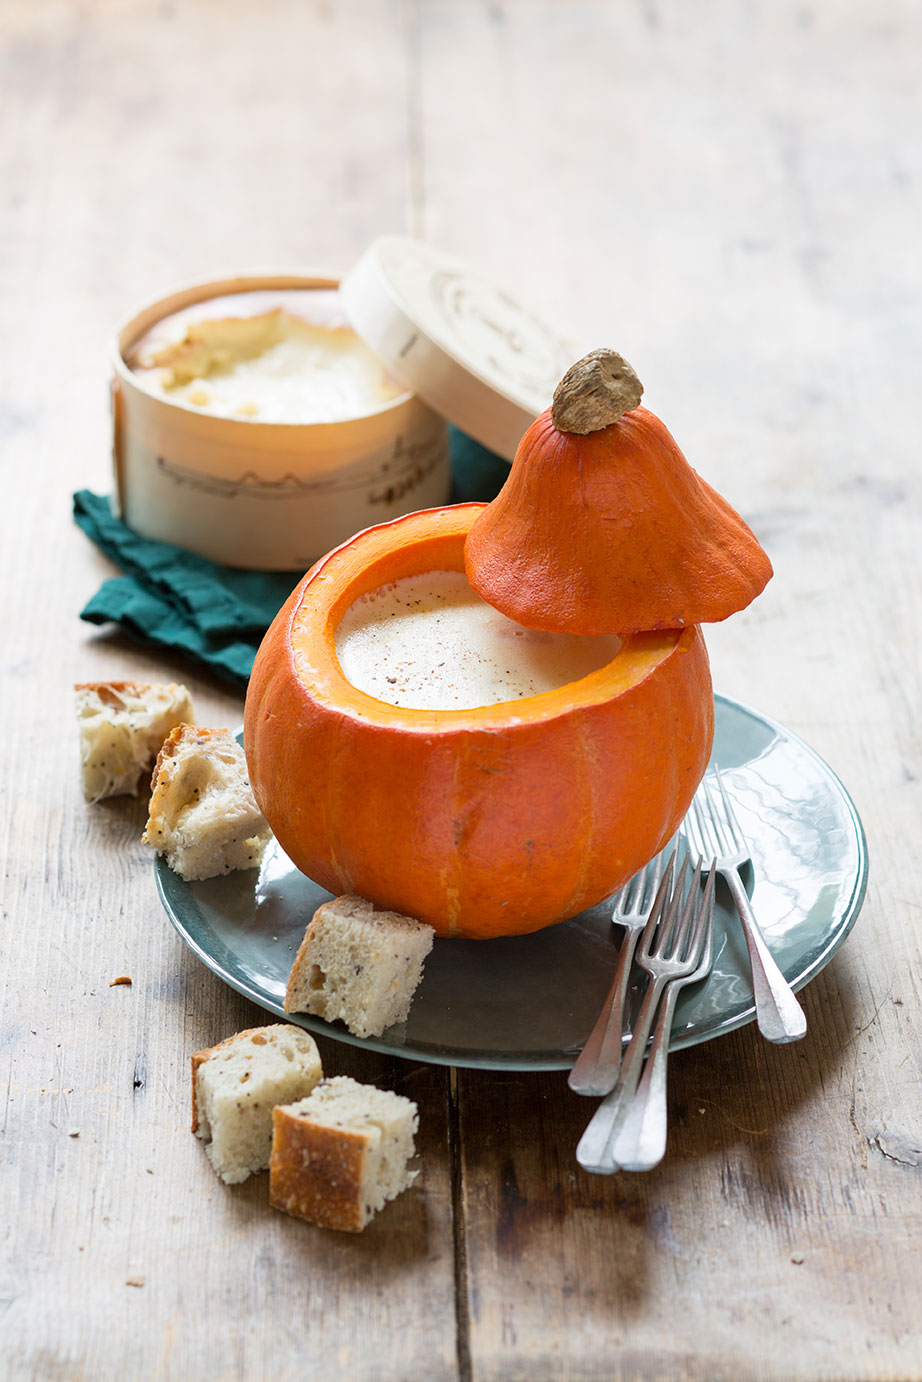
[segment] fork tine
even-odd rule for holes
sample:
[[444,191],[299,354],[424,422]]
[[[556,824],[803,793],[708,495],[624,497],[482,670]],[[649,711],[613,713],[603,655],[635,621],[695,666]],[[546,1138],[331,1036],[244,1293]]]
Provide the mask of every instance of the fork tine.
[[695,799],[693,798],[682,824],[681,828],[688,847],[691,851],[697,854],[701,853],[700,847],[701,842],[698,837],[697,824],[694,818],[694,807]]
[[656,890],[653,913],[661,915],[674,887],[677,851],[673,850]]
[[689,844],[695,853],[700,857],[713,853],[715,841],[711,838],[712,834],[709,813],[705,808],[703,799],[707,791],[706,780],[703,780],[693,800],[686,818],[687,836]]
[[675,930],[676,920],[682,906],[684,881],[687,867],[687,854],[683,858],[677,874],[677,862],[678,850],[674,849],[658,889],[650,920],[641,938],[639,952],[649,957],[666,953],[670,938]]
[[643,903],[647,889],[647,866],[646,866],[632,877],[626,889],[625,906],[629,911],[636,911]]
[[613,920],[617,921],[619,913],[632,913],[638,911],[638,902],[642,902],[646,886],[645,879],[646,869],[642,869],[638,873],[634,874],[614,896],[613,901]]
[[745,843],[737,822],[735,812],[718,767],[715,763],[713,781],[710,788],[712,801],[714,805],[714,815],[720,827],[724,851],[728,853],[745,849]]
[[644,867],[642,874],[643,891],[640,901],[645,910],[649,910],[654,902],[661,883],[664,869],[663,855],[660,853]]
[[694,958],[696,968],[706,964],[709,971],[711,965],[713,949],[713,918],[716,875],[716,858],[708,862],[708,875],[704,890],[700,890],[700,881],[705,862],[699,858],[693,882],[693,892],[689,895],[695,897],[694,928],[688,951],[689,956]]
[[706,842],[712,853],[720,855],[726,851],[726,842],[723,836],[719,814],[715,811],[715,807],[711,781],[706,778],[702,784],[702,794],[697,804],[702,820],[706,826]]
[[641,948],[647,944],[652,934],[658,930],[664,923],[663,919],[669,908],[674,883],[677,851],[673,850],[658,882],[646,926],[640,941]]
[[631,879],[629,882],[624,884],[610,899],[612,907],[612,914],[611,918],[614,923],[618,923],[619,915],[629,910],[628,905],[628,896]]
[[722,855],[727,853],[732,845],[732,840],[725,828],[725,821],[719,804],[715,802],[713,783],[713,774],[702,783],[702,799],[696,803],[702,818],[707,823],[706,840],[708,854]]
[[[690,886],[685,896],[681,915],[670,944],[669,957],[678,960],[682,960],[693,953],[694,939],[689,944],[689,935],[694,925],[697,934],[698,910],[698,903],[700,895],[701,861],[700,857],[695,868]],[[683,866],[683,882],[688,863],[687,854]]]
[[708,863],[708,875],[703,896],[701,910],[702,925],[704,932],[704,940],[699,965],[706,968],[709,974],[713,962],[714,940],[714,928],[713,923],[715,903],[715,889],[717,873],[715,857]]
[[746,847],[744,837],[739,825],[735,810],[728,793],[719,768],[715,764],[715,775],[721,798],[727,826],[731,835],[733,848],[738,852],[744,851]]

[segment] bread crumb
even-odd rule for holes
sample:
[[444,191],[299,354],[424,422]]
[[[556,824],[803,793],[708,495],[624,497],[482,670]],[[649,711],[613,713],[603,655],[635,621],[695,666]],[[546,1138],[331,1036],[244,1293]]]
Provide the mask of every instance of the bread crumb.
[[143,1273],[133,1273],[127,1277],[125,1284],[132,1287],[143,1287],[145,1284],[146,1278]]
[[122,985],[131,986],[132,984],[132,978],[128,975],[121,975],[112,980],[109,985],[110,987]]

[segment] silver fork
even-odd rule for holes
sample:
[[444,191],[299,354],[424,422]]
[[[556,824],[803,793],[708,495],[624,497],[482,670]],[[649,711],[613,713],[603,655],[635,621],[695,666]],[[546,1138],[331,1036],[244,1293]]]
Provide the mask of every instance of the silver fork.
[[750,856],[731,801],[717,766],[701,783],[682,828],[690,849],[708,859],[716,855],[715,870],[727,881],[740,918],[749,954],[758,1027],[764,1037],[771,1042],[782,1044],[801,1039],[806,1033],[806,1018],[802,1008],[771,954],[754,914],[739,872]]
[[667,985],[658,1013],[649,1050],[635,1096],[613,1144],[612,1157],[616,1166],[629,1171],[646,1171],[654,1168],[665,1156],[667,1133],[667,1060],[676,1002],[682,988],[701,982],[711,973],[714,951],[714,900],[716,872],[711,863],[701,901],[704,930],[703,948],[697,968],[688,976],[676,979]]
[[628,1118],[638,1085],[649,1036],[664,989],[674,980],[690,976],[698,967],[704,947],[708,922],[708,908],[702,905],[703,895],[700,888],[701,864],[696,865],[691,885],[686,894],[684,888],[688,865],[687,854],[678,870],[674,851],[659,887],[654,905],[637,950],[637,962],[649,974],[650,978],[615,1087],[602,1101],[578,1144],[577,1159],[584,1169],[607,1175],[618,1169],[612,1153],[613,1143]]
[[568,1077],[569,1087],[579,1094],[601,1096],[612,1090],[617,1081],[622,1059],[625,1002],[631,967],[637,943],[650,915],[663,873],[663,855],[657,855],[626,884],[616,897],[612,923],[622,926],[625,932],[622,940],[612,984],[596,1023]]

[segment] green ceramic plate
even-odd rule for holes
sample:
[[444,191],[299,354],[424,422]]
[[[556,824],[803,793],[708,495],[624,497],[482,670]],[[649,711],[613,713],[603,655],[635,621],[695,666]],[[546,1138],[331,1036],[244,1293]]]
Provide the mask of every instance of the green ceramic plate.
[[[264,1009],[319,1034],[415,1060],[448,1065],[515,1070],[551,1070],[571,1067],[607,995],[621,935],[610,924],[610,902],[530,936],[486,941],[436,940],[407,1022],[363,1042],[337,1023],[283,1013],[282,1000],[293,957],[315,908],[330,896],[296,869],[276,846],[270,846],[261,869],[188,885],[157,859],[157,888],[172,922],[188,946],[222,979]],[[752,849],[752,903],[777,962],[795,990],[804,986],[825,966],[847,935],[858,914],[865,892],[867,863],[863,830],[853,803],[832,771],[804,742],[760,713],[728,698],[717,695],[714,759],[719,762]],[[675,1049],[705,1041],[752,1021],[755,1015],[745,945],[731,902],[720,886],[713,972],[705,984],[685,990],[678,1003],[670,1045]]]

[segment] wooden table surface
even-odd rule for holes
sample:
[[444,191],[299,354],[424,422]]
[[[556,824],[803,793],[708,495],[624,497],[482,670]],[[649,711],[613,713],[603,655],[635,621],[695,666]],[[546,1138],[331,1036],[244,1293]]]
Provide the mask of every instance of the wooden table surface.
[[[906,0],[777,1],[567,0],[6,0],[0,10],[0,437],[3,447],[3,837],[0,1374],[17,1379],[902,1379],[922,1377],[922,1082],[920,1078],[922,481],[920,477],[920,9]],[[321,1231],[268,1209],[265,1175],[230,1190],[217,1181],[188,1125],[188,1055],[265,1016],[212,976],[177,938],[157,902],[140,801],[82,802],[71,683],[122,677],[186,680],[204,724],[239,723],[242,698],[186,663],[78,622],[79,609],[113,570],[70,521],[73,489],[110,489],[106,354],[113,325],[172,285],[241,267],[347,267],[378,233],[418,234],[464,257],[583,341],[623,349],[691,462],[745,514],[772,555],[777,576],[752,610],[708,632],[716,686],[792,727],[826,759],[853,794],[867,831],[872,869],[866,903],[848,943],[803,994],[810,1032],[797,1047],[769,1048],[752,1025],[673,1059],[668,1157],[653,1174],[584,1175],[573,1155],[588,1109],[559,1075],[450,1071],[322,1041],[326,1067],[399,1089],[420,1105],[421,1178],[360,1237]]]

